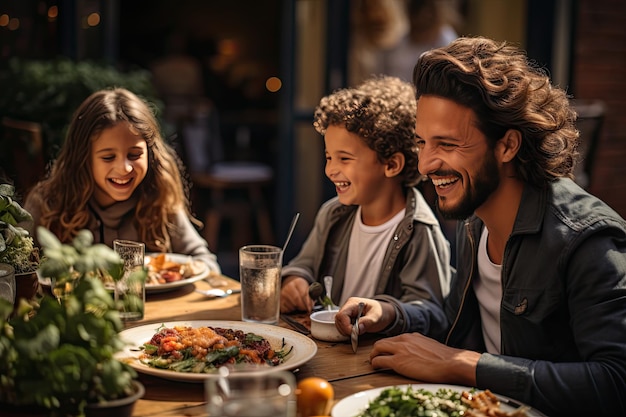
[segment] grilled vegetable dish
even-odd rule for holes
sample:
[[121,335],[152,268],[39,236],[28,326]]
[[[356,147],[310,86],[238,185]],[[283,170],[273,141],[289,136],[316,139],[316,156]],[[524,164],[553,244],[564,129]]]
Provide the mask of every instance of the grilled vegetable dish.
[[279,350],[273,349],[269,341],[262,336],[233,329],[202,327],[195,328],[184,326],[176,326],[172,328],[163,327],[159,329],[150,340],[141,347],[144,351],[140,358],[141,362],[155,368],[172,370],[178,372],[203,373],[211,373],[221,366],[230,365],[247,364],[269,366],[275,366],[281,364],[294,347],[285,347],[284,340]]

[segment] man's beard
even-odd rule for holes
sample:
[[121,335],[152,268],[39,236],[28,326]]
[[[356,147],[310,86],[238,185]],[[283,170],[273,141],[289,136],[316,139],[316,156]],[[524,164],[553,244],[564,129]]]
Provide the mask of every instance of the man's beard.
[[495,159],[490,152],[486,157],[479,171],[473,179],[471,188],[465,191],[465,197],[455,206],[449,206],[444,209],[440,203],[441,197],[437,197],[437,209],[446,220],[463,220],[469,217],[483,204],[499,185],[500,181],[499,173]]

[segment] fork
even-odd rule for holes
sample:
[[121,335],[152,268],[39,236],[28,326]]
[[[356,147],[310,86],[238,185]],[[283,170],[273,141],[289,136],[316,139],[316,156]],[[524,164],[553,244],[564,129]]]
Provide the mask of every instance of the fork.
[[196,289],[195,292],[197,292],[206,296],[212,299],[213,298],[221,298],[226,297],[232,294],[240,293],[242,289],[229,289],[225,290],[221,289],[216,289],[204,290]]

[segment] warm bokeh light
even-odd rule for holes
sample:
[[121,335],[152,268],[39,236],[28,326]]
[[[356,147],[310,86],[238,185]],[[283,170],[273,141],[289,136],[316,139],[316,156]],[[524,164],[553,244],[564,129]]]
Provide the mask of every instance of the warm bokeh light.
[[238,50],[238,46],[236,41],[232,39],[223,39],[219,41],[218,42],[218,50],[219,54],[229,56],[233,56],[237,54]]
[[88,26],[93,27],[97,26],[100,22],[100,17],[99,13],[94,13],[96,12],[92,13],[87,17],[87,22]]
[[4,27],[8,25],[9,21],[9,17],[7,14],[4,14],[0,15],[0,27]]
[[8,26],[8,29],[12,31],[19,29],[20,25],[20,20],[17,18],[10,18]]
[[58,16],[58,7],[56,6],[51,6],[48,10],[47,16],[49,21],[55,21]]
[[277,77],[271,77],[267,79],[265,84],[268,91],[272,92],[276,92],[280,90],[282,86],[282,84],[281,80]]

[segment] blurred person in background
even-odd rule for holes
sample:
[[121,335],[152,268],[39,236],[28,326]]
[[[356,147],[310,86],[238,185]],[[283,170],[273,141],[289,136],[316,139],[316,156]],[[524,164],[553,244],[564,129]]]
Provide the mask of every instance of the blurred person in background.
[[394,76],[406,81],[411,81],[414,64],[419,56],[427,50],[446,45],[458,37],[458,29],[461,25],[461,18],[456,0],[359,0],[353,4],[353,41],[350,52],[349,71],[349,80],[352,85],[373,74],[384,74]]

